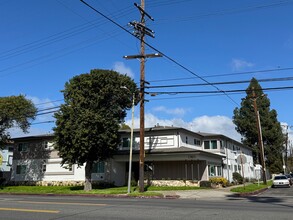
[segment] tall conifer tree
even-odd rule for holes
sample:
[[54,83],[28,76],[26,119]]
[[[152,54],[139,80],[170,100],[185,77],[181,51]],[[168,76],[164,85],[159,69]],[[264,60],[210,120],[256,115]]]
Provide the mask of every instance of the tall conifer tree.
[[[276,110],[270,108],[270,101],[266,95],[263,92],[262,88],[256,79],[252,78],[250,84],[246,90],[246,97],[242,100],[240,108],[235,108],[234,112],[233,121],[236,126],[236,130],[243,136],[243,143],[253,149],[253,155],[255,163],[260,163],[260,151],[258,141],[258,133],[256,123],[256,116],[253,105],[253,98],[257,99],[256,100],[257,106],[259,113],[260,117],[260,121],[264,146],[265,161],[267,169],[272,173],[278,173],[282,171],[282,154],[284,147],[284,137],[281,126],[277,118],[277,114]],[[255,94],[254,98],[253,95],[253,90]]]

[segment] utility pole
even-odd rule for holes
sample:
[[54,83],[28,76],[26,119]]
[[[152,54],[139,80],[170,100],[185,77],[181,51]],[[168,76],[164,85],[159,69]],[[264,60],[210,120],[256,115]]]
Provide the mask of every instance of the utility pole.
[[260,155],[262,167],[263,175],[263,182],[265,185],[267,184],[266,173],[265,159],[264,152],[264,148],[263,144],[262,133],[260,119],[259,112],[257,106],[257,101],[256,103],[257,98],[255,94],[254,87],[252,87],[252,95],[254,111],[256,116],[256,123],[258,134],[258,141],[260,149]]
[[141,15],[140,22],[134,21],[129,23],[134,29],[133,33],[140,41],[140,54],[136,55],[124,56],[124,58],[129,59],[140,59],[140,144],[139,167],[139,191],[144,193],[144,161],[145,153],[144,149],[145,129],[145,120],[144,116],[145,112],[144,108],[145,98],[145,84],[147,83],[145,80],[145,59],[148,58],[160,57],[163,56],[157,53],[155,54],[145,54],[145,34],[154,38],[154,32],[150,29],[145,26],[145,17],[147,16],[150,20],[155,21],[145,10],[145,1],[141,0],[141,5],[134,3],[134,4],[139,10]]

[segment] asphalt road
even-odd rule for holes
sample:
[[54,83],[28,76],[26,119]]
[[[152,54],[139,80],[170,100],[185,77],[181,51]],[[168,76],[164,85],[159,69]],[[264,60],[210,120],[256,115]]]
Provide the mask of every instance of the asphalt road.
[[70,196],[28,196],[0,195],[0,220],[68,220],[119,219],[181,219],[246,219],[275,219],[293,219],[293,187],[287,189],[270,189],[260,195],[246,198],[232,197],[228,197],[222,200],[205,200],[175,199],[113,198],[86,197]]

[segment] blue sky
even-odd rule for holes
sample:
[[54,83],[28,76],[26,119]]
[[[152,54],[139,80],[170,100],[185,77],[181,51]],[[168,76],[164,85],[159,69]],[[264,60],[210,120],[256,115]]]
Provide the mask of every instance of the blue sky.
[[[165,54],[176,63],[165,57],[161,58],[148,59],[146,63],[146,79],[152,86],[205,83],[198,76],[203,78],[210,83],[249,80],[253,77],[260,79],[287,78],[292,77],[293,65],[293,31],[292,27],[293,13],[293,1],[266,0],[247,0],[243,1],[227,0],[221,1],[201,0],[145,0],[146,10],[155,20],[147,20],[147,26],[155,31],[155,38],[147,37],[146,42]],[[0,48],[0,60],[1,96],[24,94],[33,101],[40,110],[60,105],[63,99],[62,90],[66,81],[76,75],[87,72],[95,68],[116,70],[132,77],[135,81],[139,83],[139,60],[123,60],[124,55],[139,54],[140,42],[132,36],[87,7],[78,0],[47,0],[43,1],[33,0],[0,0],[1,23]],[[156,89],[149,89],[148,92],[175,92],[168,95],[147,96],[146,111],[146,126],[163,125],[174,125],[197,131],[222,133],[239,140],[240,136],[236,134],[231,120],[234,108],[239,106],[244,93],[228,95],[182,94],[174,93],[181,91],[215,91],[214,86],[203,86]],[[86,2],[131,32],[128,22],[139,19],[140,15],[133,1],[107,0],[109,1],[87,0]],[[278,113],[278,120],[286,125],[293,126],[292,101],[293,90],[284,89],[279,91],[266,91],[271,102],[271,108],[276,109]],[[30,135],[50,132],[55,123],[42,123],[54,120],[50,114],[39,116],[30,129]],[[217,85],[218,90],[242,90],[248,88],[248,83],[237,84]],[[292,81],[263,82],[260,83],[263,88],[292,86]],[[135,127],[139,126],[139,109],[135,108]],[[14,128],[11,135],[16,136],[24,135]],[[153,49],[146,47],[146,53],[155,53]],[[125,121],[130,122],[130,113]]]

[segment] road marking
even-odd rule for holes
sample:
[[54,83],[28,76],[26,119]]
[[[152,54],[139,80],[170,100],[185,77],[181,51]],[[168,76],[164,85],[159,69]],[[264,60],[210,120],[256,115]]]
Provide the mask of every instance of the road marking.
[[25,201],[18,201],[18,203],[34,204],[49,204],[64,205],[72,205],[87,206],[107,206],[107,204],[100,204],[84,203],[71,203],[55,202],[41,202]]
[[56,214],[60,212],[61,211],[51,210],[42,210],[26,209],[10,208],[1,208],[0,206],[0,211],[13,211],[24,212],[28,212],[43,213],[51,213]]

